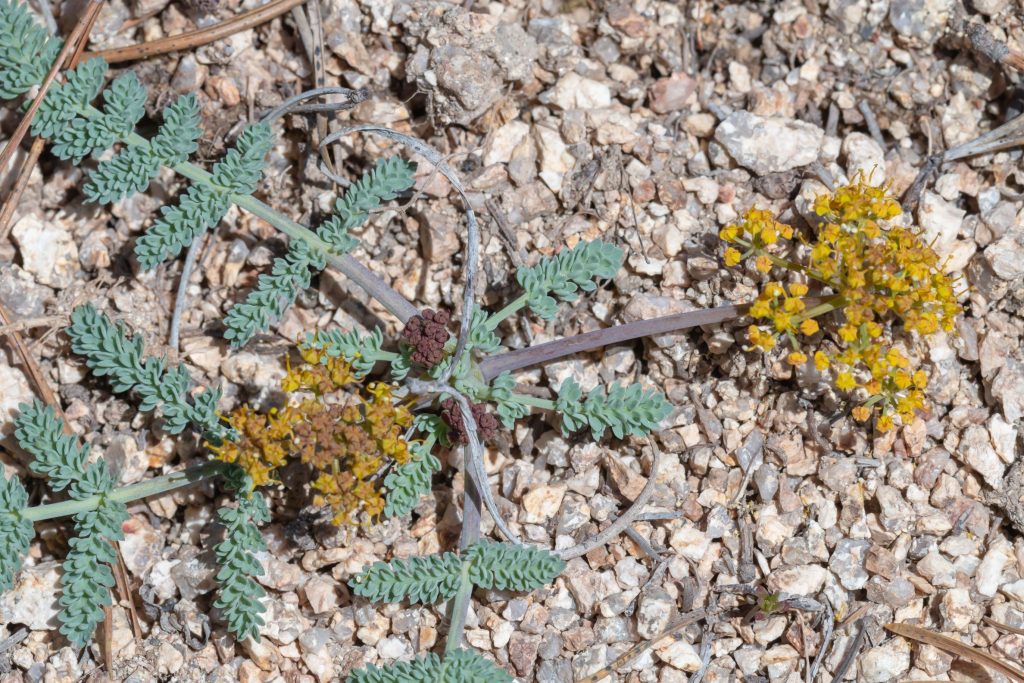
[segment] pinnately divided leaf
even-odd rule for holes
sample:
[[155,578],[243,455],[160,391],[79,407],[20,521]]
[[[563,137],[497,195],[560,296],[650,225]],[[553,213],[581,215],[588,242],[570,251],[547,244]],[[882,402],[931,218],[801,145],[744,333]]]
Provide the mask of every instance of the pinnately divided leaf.
[[516,277],[528,297],[527,304],[536,314],[545,319],[552,319],[556,311],[556,298],[565,301],[574,301],[578,296],[578,290],[591,291],[597,288],[594,280],[612,278],[622,263],[623,252],[619,247],[599,240],[581,242],[571,249],[564,249],[553,257],[543,258],[536,266],[519,268]]
[[33,524],[22,517],[21,511],[28,507],[28,495],[20,480],[14,474],[8,479],[0,470],[0,592],[8,590],[13,587],[15,575],[19,570],[28,551],[33,532]]
[[364,335],[355,330],[346,331],[338,330],[322,330],[308,335],[304,345],[308,348],[324,351],[328,357],[335,358],[341,357],[350,364],[357,379],[361,379],[369,373],[380,358],[380,354],[384,339],[382,331],[377,327],[369,333]]
[[427,556],[413,556],[406,559],[395,559],[389,563],[377,562],[365,569],[349,583],[353,592],[374,602],[396,602],[404,600],[414,603],[432,603],[450,598],[455,595],[459,585],[462,567],[461,559],[452,552]]
[[[301,289],[308,287],[311,281],[310,269],[319,272],[326,267],[328,253],[297,240],[292,240],[286,256],[274,260],[271,273],[262,275],[258,279],[256,289],[249,294],[244,302],[235,305],[225,318],[226,336],[235,348],[243,346],[257,334],[266,330],[279,319]],[[318,228],[317,235],[329,246],[331,256],[350,252],[358,242],[348,234],[349,230],[367,219],[369,211],[412,186],[415,165],[395,156],[383,160],[351,186],[336,203],[335,213]]]
[[62,633],[78,648],[87,644],[98,623],[103,619],[102,606],[111,604],[109,589],[115,584],[110,566],[117,558],[109,542],[124,539],[122,524],[129,518],[125,504],[110,497],[114,484],[104,460],[90,464],[86,463],[88,449],[79,445],[77,439],[65,432],[63,424],[52,408],[37,400],[32,404],[22,404],[15,422],[18,444],[33,456],[32,470],[49,477],[53,488],[57,490],[68,488],[71,498],[79,501],[97,495],[100,501],[95,508],[76,514],[74,518],[77,536],[69,540],[69,553],[63,565],[62,592],[59,602],[63,608],[59,615]]
[[663,394],[655,390],[646,390],[638,383],[627,386],[612,384],[606,395],[600,390],[591,391],[585,401],[581,402],[582,390],[573,379],[569,377],[559,388],[556,408],[561,417],[563,433],[567,434],[589,426],[595,439],[601,439],[605,429],[610,429],[616,438],[623,438],[628,435],[641,436],[648,434],[657,428],[660,422],[672,411],[672,407]]
[[513,429],[516,420],[528,415],[530,410],[529,406],[514,400],[515,379],[506,371],[493,380],[489,392],[489,397],[497,406],[496,412],[504,427],[509,430]]
[[482,540],[469,547],[464,554],[464,561],[470,563],[470,578],[474,585],[480,588],[517,591],[531,591],[551,583],[565,567],[566,562],[558,556],[543,548]]
[[144,107],[147,95],[134,72],[126,72],[115,79],[103,93],[104,107],[97,115],[94,110],[83,110],[59,129],[53,139],[52,152],[61,159],[71,159],[76,165],[86,156],[105,150],[115,142],[128,136],[145,113]]
[[48,477],[51,487],[56,491],[61,491],[84,475],[88,454],[88,447],[79,445],[78,440],[64,435],[62,423],[51,406],[47,406],[37,400],[30,404],[20,404],[19,414],[15,421],[16,430],[15,434],[20,446],[34,458],[29,467],[34,472]]
[[233,195],[248,195],[254,193],[267,154],[272,146],[273,138],[268,123],[250,124],[240,135],[236,144],[212,169],[212,183],[195,183],[180,197],[178,205],[162,207],[160,216],[136,242],[135,253],[143,269],[151,269],[161,262],[176,255],[203,232],[216,226],[234,202]]
[[407,514],[423,496],[431,491],[433,474],[441,469],[440,461],[418,442],[410,446],[411,457],[408,462],[397,466],[385,477],[384,486],[386,490],[384,516],[388,518]]
[[67,80],[63,83],[53,83],[42,102],[33,121],[31,130],[33,135],[46,138],[52,138],[74,119],[80,117],[98,95],[102,88],[107,68],[106,62],[101,58],[93,58],[66,72]]
[[61,49],[62,41],[50,37],[44,27],[35,21],[26,4],[18,0],[0,0],[0,99],[14,99],[42,82]]
[[215,546],[215,554],[221,568],[216,577],[220,587],[214,606],[220,609],[230,631],[240,640],[249,637],[258,638],[260,627],[266,623],[263,617],[265,610],[262,600],[266,595],[265,591],[252,577],[263,575],[263,568],[254,554],[267,549],[258,526],[270,520],[269,512],[261,494],[252,490],[251,480],[239,467],[227,470],[228,487],[237,493],[239,500],[237,508],[223,507],[218,510],[218,519],[226,528],[224,539]]
[[468,548],[461,557],[448,552],[436,555],[419,556],[374,563],[349,583],[356,594],[376,602],[394,602],[401,601],[430,603],[451,598],[457,592],[464,568],[475,587],[504,590],[529,591],[550,583],[564,569],[565,563],[560,557],[542,548],[481,541]]
[[102,161],[90,175],[90,181],[82,188],[89,201],[99,203],[115,201],[145,190],[162,166],[172,166],[187,161],[188,157],[198,149],[197,141],[201,133],[198,101],[193,93],[178,98],[163,111],[164,123],[153,138],[138,144],[129,144],[111,159]]
[[75,308],[71,315],[71,324],[67,329],[73,351],[85,357],[87,366],[98,376],[108,376],[115,392],[136,391],[140,399],[139,409],[144,412],[159,408],[165,421],[165,430],[172,434],[180,433],[188,423],[193,423],[211,440],[220,441],[233,435],[222,423],[215,408],[221,393],[216,389],[207,389],[189,402],[189,376],[183,364],[167,369],[164,360],[145,356],[141,337],[129,338],[123,324],[115,324],[88,303]]
[[482,655],[470,650],[458,649],[446,654],[443,661],[433,652],[407,662],[396,662],[383,668],[372,665],[351,672],[347,683],[479,683],[483,681],[490,683],[511,683],[514,679],[507,671],[486,659]]

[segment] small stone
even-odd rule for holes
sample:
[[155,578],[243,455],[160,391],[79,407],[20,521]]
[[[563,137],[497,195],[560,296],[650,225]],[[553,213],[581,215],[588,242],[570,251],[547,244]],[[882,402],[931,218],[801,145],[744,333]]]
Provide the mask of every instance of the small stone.
[[926,191],[922,195],[918,211],[918,222],[923,230],[922,239],[925,243],[934,243],[935,250],[941,256],[947,255],[951,252],[962,225],[966,212],[945,200],[937,193]]
[[727,117],[717,128],[715,138],[738,164],[749,169],[758,175],[781,172],[807,165],[817,160],[824,134],[820,128],[804,122],[778,117],[762,117],[746,111],[736,111]]
[[31,403],[35,398],[35,394],[25,375],[21,369],[8,365],[4,356],[0,355],[0,434],[7,435],[14,434],[14,419],[18,414],[18,406],[23,403]]
[[135,437],[127,434],[119,434],[112,439],[110,444],[104,452],[103,456],[115,478],[122,484],[131,484],[140,481],[148,470],[149,464],[149,457],[145,450],[140,449]]
[[563,110],[604,108],[610,106],[612,101],[610,88],[605,84],[595,80],[583,77],[574,72],[569,72],[562,77],[550,92],[550,102]]
[[930,584],[937,588],[951,588],[956,586],[955,566],[941,554],[935,547],[916,564],[917,573],[928,580]]
[[942,618],[942,630],[958,632],[964,630],[977,620],[977,609],[967,589],[959,588],[946,590],[939,602],[939,612]]
[[859,539],[841,539],[837,544],[829,563],[829,569],[839,577],[841,585],[848,590],[859,590],[867,583],[869,576],[865,568],[866,555],[871,546],[870,541]]
[[122,526],[125,537],[120,543],[121,554],[128,571],[137,577],[144,577],[161,557],[164,541],[164,536],[151,526],[146,515],[137,515],[128,519]]
[[637,612],[637,632],[640,637],[647,639],[652,638],[661,633],[668,624],[673,612],[675,601],[669,593],[661,588],[653,588],[641,597]]
[[508,645],[509,653],[509,659],[520,675],[528,679],[532,673],[537,660],[541,639],[540,635],[532,635],[520,632],[514,632],[511,637]]
[[486,143],[484,150],[483,163],[487,165],[498,163],[507,163],[511,161],[513,152],[520,143],[529,135],[530,129],[529,125],[518,120],[514,120],[495,130]]
[[674,531],[669,540],[669,545],[681,556],[693,562],[700,562],[707,553],[711,543],[711,539],[697,528],[688,526],[684,526]]
[[766,581],[770,591],[781,591],[792,595],[813,596],[822,590],[829,571],[818,565],[804,565],[787,567],[771,572]]
[[967,464],[982,476],[988,485],[998,489],[1001,485],[1006,466],[996,452],[991,443],[987,429],[980,425],[971,425],[965,430],[956,453],[957,457]]
[[650,90],[649,106],[652,111],[659,114],[665,114],[684,109],[689,99],[696,87],[696,81],[685,73],[678,73],[668,77],[662,78],[655,81]]
[[863,133],[854,132],[847,135],[842,144],[842,153],[846,161],[846,171],[848,178],[854,178],[859,172],[865,180],[871,179],[872,184],[880,184],[885,178],[885,164],[884,151],[873,138]]
[[167,642],[161,642],[157,650],[157,656],[156,663],[157,673],[164,676],[177,673],[184,664],[185,660],[183,652],[173,645]]
[[624,463],[617,457],[613,455],[608,455],[609,474],[611,479],[618,491],[627,499],[632,500],[637,498],[647,483],[647,479]]
[[33,631],[53,630],[58,626],[57,615],[61,608],[57,600],[60,594],[59,581],[59,564],[55,562],[46,562],[33,566],[24,568],[16,575],[13,588],[0,594],[0,623],[6,624],[13,623],[23,624]]
[[32,276],[15,263],[0,264],[0,300],[8,310],[18,318],[25,318],[38,317],[44,315],[46,303],[52,298],[52,290],[36,283]]
[[1024,275],[1024,246],[1013,236],[1008,235],[990,244],[984,251],[984,256],[993,271],[999,278],[1009,281],[1019,281]]
[[916,45],[930,45],[937,39],[945,28],[954,4],[954,0],[893,0],[889,8],[889,21],[896,32]]
[[699,670],[702,664],[700,656],[694,647],[686,641],[673,639],[667,644],[654,652],[660,660],[679,670],[689,672],[695,672]]
[[911,648],[910,641],[901,637],[894,637],[878,646],[868,649],[858,658],[859,668],[858,683],[882,683],[893,680],[901,680],[902,674],[910,668],[910,662]]
[[333,581],[321,575],[317,575],[308,581],[303,588],[306,599],[315,614],[322,614],[333,611],[337,607],[338,601],[337,592]]
[[523,514],[521,518],[524,523],[543,524],[553,518],[558,512],[567,489],[567,485],[561,484],[554,485],[542,485],[533,489],[522,498]]
[[71,286],[79,267],[79,258],[78,249],[70,232],[57,221],[45,222],[34,214],[28,214],[19,220],[14,226],[11,233],[21,255],[23,269],[29,273],[41,284],[61,289]]
[[987,597],[993,597],[1002,583],[1004,569],[1014,561],[1013,548],[1005,539],[1000,539],[991,546],[979,565],[975,575],[975,583],[977,592],[981,595]]

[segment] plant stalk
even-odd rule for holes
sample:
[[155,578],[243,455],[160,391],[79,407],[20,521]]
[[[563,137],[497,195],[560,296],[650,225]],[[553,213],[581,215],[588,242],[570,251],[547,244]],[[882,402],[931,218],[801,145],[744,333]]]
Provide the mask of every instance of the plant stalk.
[[526,303],[529,297],[525,294],[522,294],[503,308],[488,317],[484,324],[484,328],[488,331],[492,331],[504,320],[522,308]]
[[641,320],[590,332],[485,358],[480,362],[478,367],[485,381],[489,381],[502,374],[610,345],[654,335],[665,334],[700,326],[720,323],[746,315],[749,304],[730,305],[695,311],[689,311],[647,320]]
[[469,602],[473,587],[469,572],[471,564],[467,561],[463,560],[458,591],[450,602],[449,619],[450,626],[446,638],[445,653],[446,657],[460,648],[468,612]]
[[79,500],[70,500],[32,507],[19,513],[23,518],[33,522],[74,515],[96,509],[104,498],[125,503],[157,495],[190,485],[194,483],[215,477],[222,472],[225,463],[218,461],[209,461],[200,465],[125,487],[117,489],[108,494],[98,494]]

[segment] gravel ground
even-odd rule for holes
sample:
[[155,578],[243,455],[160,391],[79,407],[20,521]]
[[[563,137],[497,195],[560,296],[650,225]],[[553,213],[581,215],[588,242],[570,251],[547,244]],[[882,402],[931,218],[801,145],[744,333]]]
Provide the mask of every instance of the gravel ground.
[[[956,338],[938,335],[925,340],[931,410],[900,430],[878,435],[851,420],[833,391],[802,381],[783,362],[744,351],[740,323],[658,337],[521,373],[521,381],[555,385],[572,373],[583,386],[640,376],[663,388],[677,408],[653,442],[664,454],[650,510],[680,513],[636,528],[666,561],[657,564],[627,536],[573,561],[554,585],[528,595],[477,591],[465,638],[524,681],[572,681],[591,673],[696,609],[717,612],[647,649],[615,675],[620,681],[802,681],[831,630],[815,680],[827,681],[852,650],[846,680],[988,680],[976,665],[884,631],[887,622],[907,622],[945,633],[1010,663],[1024,660],[1024,552],[1020,424],[1024,409],[1024,183],[1019,150],[1011,149],[942,166],[921,195],[914,217],[970,288]],[[758,283],[721,265],[717,230],[754,204],[799,223],[826,176],[842,181],[860,170],[889,180],[898,195],[908,188],[929,155],[969,140],[1021,113],[1020,73],[976,53],[965,36],[968,23],[981,23],[1012,48],[1024,49],[1020,0],[813,0],[751,3],[532,1],[444,3],[385,0],[324,0],[327,83],[369,88],[373,97],[339,118],[383,124],[426,139],[453,159],[484,222],[482,300],[493,308],[515,294],[514,265],[583,237],[615,241],[629,253],[620,276],[548,324],[526,318],[501,330],[515,347],[626,321],[753,298]],[[235,643],[211,612],[216,490],[199,487],[134,506],[121,547],[142,621],[142,637],[133,637],[125,601],[113,608],[114,671],[102,672],[96,645],[79,656],[57,632],[55,595],[66,526],[44,522],[14,591],[0,598],[0,637],[28,635],[0,654],[1,681],[333,681],[359,666],[410,657],[443,643],[443,607],[374,606],[351,596],[344,583],[370,561],[449,549],[458,534],[459,459],[451,453],[434,489],[409,518],[359,530],[335,530],[300,487],[267,490],[275,520],[265,527],[269,618],[260,642]],[[165,346],[181,261],[140,273],[130,246],[178,184],[162,175],[147,193],[101,209],[83,202],[80,170],[44,155],[26,191],[9,241],[0,244],[0,301],[20,320],[67,313],[76,301],[94,300],[144,335],[150,347],[186,361],[198,382],[225,388],[224,408],[273,403],[290,343],[314,326],[397,328],[394,319],[332,271],[321,275],[276,329],[237,353],[226,349],[219,320],[285,245],[275,230],[234,208],[220,225],[190,283],[180,353]],[[562,547],[594,533],[639,493],[650,469],[652,443],[565,439],[541,416],[533,416],[491,448],[487,471],[511,526],[530,542]],[[312,71],[290,17],[197,49],[130,65],[151,89],[151,113],[176,93],[199,92],[206,131],[198,157],[214,159],[247,119],[312,85]],[[203,457],[194,439],[172,437],[86,372],[61,335],[38,327],[25,336],[78,431],[128,484]],[[457,195],[422,168],[423,198],[407,213],[378,213],[362,231],[356,256],[417,304],[458,310],[464,230]],[[316,167],[308,142],[313,122],[290,116],[258,191],[278,209],[306,222],[329,208],[334,190]],[[255,4],[112,0],[94,27],[91,50],[152,39],[230,16]],[[0,351],[0,428],[9,442],[13,408],[35,394],[9,343]],[[350,138],[337,148],[346,173],[353,176],[391,148],[377,139]],[[782,612],[754,616],[736,583],[800,597]],[[3,469],[26,478],[24,459],[6,442]],[[5,110],[0,131],[10,134],[18,116]]]

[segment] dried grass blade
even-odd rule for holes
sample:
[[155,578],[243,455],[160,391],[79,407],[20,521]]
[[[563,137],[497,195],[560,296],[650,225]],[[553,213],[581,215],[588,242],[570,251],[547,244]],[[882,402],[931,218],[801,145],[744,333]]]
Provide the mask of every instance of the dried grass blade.
[[891,623],[884,626],[887,630],[903,637],[925,643],[954,654],[964,659],[993,669],[1014,680],[1024,683],[1024,672],[983,651],[974,648],[963,643],[956,639],[921,627],[908,624]]

